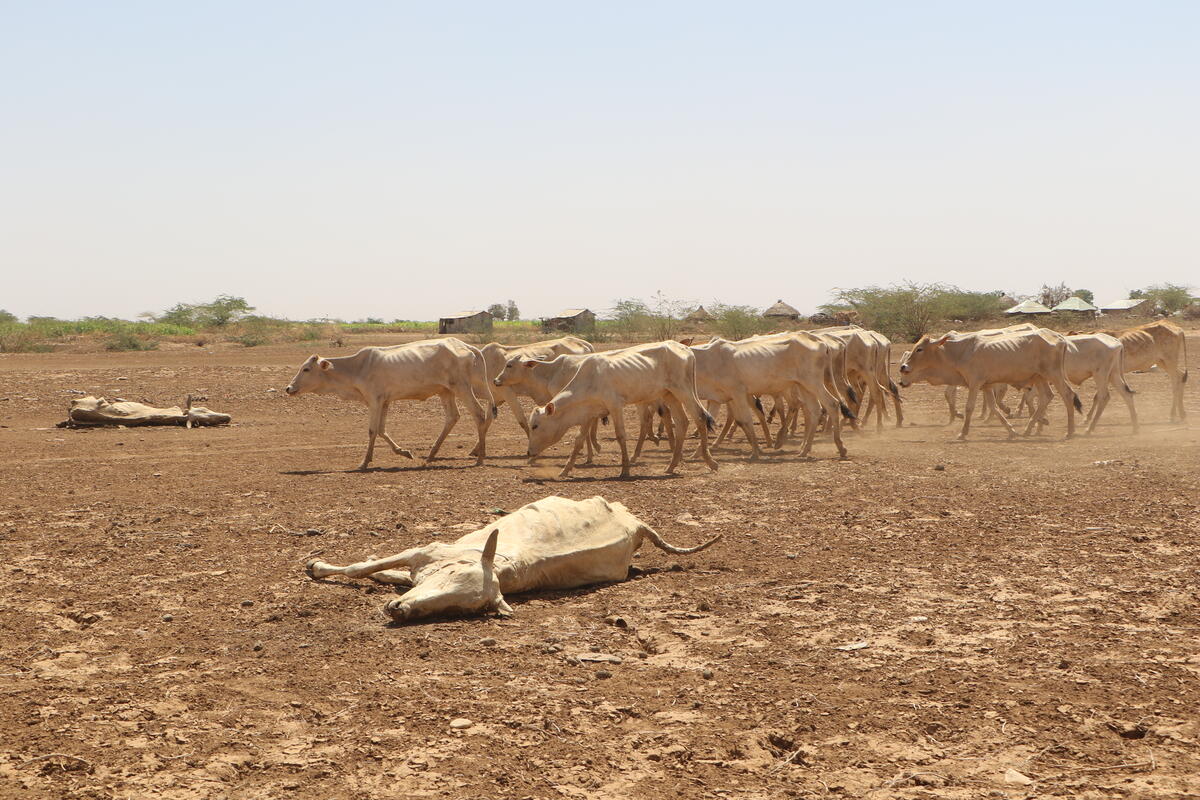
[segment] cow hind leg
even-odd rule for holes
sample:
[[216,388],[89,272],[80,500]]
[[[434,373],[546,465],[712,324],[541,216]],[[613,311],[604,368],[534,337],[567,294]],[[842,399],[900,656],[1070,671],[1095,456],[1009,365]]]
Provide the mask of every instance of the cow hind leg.
[[439,398],[443,404],[444,416],[444,424],[441,432],[435,441],[425,462],[426,466],[436,458],[437,453],[448,435],[456,424],[460,416],[455,401],[453,393],[448,390],[439,391]]
[[409,459],[413,459],[413,455],[410,450],[401,447],[387,434],[385,429],[390,402],[384,402],[379,423],[378,434],[385,441],[390,445],[394,453],[405,457]]
[[621,456],[621,470],[620,477],[625,478],[630,477],[630,468],[631,462],[629,457],[625,426],[623,413],[619,410],[612,414],[612,418],[614,433]]

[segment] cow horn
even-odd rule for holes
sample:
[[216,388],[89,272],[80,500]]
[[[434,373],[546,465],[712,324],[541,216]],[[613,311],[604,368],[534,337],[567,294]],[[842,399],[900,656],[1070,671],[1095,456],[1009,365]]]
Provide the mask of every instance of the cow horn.
[[481,562],[486,575],[492,576],[494,571],[494,560],[497,546],[497,542],[499,530],[497,528],[492,531],[486,542],[482,555]]

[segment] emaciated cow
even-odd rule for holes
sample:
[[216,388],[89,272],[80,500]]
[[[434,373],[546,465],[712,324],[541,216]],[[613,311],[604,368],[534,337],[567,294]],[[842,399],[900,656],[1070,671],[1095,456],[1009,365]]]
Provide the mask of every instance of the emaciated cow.
[[437,542],[386,558],[339,567],[320,561],[309,561],[306,572],[315,579],[341,574],[351,578],[370,577],[380,582],[411,587],[407,592],[385,604],[385,613],[400,623],[430,616],[479,614],[494,611],[505,617],[513,613],[504,595],[543,589],[568,589],[592,584],[625,580],[634,555],[645,539],[670,554],[698,553],[720,539],[720,534],[695,547],[682,548],[667,544],[657,532],[631,514],[624,505],[597,496],[579,502],[552,495],[525,506],[479,530],[448,544]]
[[496,412],[486,378],[483,357],[479,350],[455,338],[434,339],[387,347],[367,347],[348,357],[324,358],[314,355],[305,361],[285,390],[291,396],[308,393],[329,394],[366,403],[369,414],[369,442],[359,470],[366,470],[371,461],[376,437],[382,437],[396,453],[412,459],[411,452],[398,446],[385,431],[388,408],[393,400],[424,400],[436,395],[442,400],[446,421],[425,462],[430,463],[460,416],[454,400],[461,401],[475,420],[478,433],[478,443],[471,453],[480,465],[485,455],[487,431]]

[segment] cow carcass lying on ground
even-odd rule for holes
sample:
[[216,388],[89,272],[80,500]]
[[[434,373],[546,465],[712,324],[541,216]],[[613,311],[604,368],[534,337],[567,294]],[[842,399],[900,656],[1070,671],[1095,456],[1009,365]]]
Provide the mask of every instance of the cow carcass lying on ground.
[[633,557],[645,538],[664,551],[675,554],[695,553],[712,545],[720,535],[692,548],[679,548],[664,541],[658,533],[632,515],[621,503],[610,503],[599,495],[579,502],[552,495],[525,506],[479,530],[448,544],[437,542],[386,558],[339,567],[319,561],[308,562],[307,573],[315,579],[340,574],[353,578],[370,577],[381,582],[411,587],[407,592],[385,604],[385,612],[398,622],[431,616],[467,615],[494,611],[505,617],[513,613],[503,595],[542,589],[567,589],[591,584],[625,580]]
[[176,425],[189,427],[224,425],[231,421],[230,415],[212,411],[206,407],[193,405],[193,399],[189,394],[183,407],[160,408],[118,398],[112,401],[88,395],[71,401],[67,420],[58,424],[59,427],[132,426],[157,425]]

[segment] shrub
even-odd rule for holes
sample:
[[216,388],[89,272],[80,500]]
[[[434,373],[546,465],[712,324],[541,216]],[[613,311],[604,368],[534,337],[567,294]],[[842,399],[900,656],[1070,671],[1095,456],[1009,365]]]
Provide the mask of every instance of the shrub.
[[117,332],[108,339],[105,345],[105,349],[111,351],[146,351],[158,349],[158,340],[143,338],[135,334],[132,329],[126,328]]
[[708,307],[714,318],[711,326],[725,339],[736,341],[756,334],[768,332],[772,326],[771,321],[764,318],[758,309],[748,306],[728,305],[716,303]]

